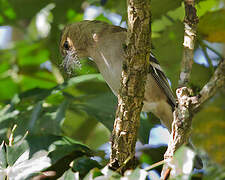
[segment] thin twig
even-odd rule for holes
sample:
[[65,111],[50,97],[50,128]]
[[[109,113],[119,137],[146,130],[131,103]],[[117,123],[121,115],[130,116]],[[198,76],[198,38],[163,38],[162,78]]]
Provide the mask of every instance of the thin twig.
[[143,170],[148,171],[149,171],[154,168],[164,164],[166,162],[163,160],[160,161],[155,163],[148,167]]

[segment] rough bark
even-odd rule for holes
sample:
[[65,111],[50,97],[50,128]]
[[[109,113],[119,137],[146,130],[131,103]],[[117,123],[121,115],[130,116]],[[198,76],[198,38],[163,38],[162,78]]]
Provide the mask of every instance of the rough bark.
[[[177,101],[177,106],[173,114],[174,117],[172,125],[172,130],[166,153],[164,155],[165,162],[162,173],[162,179],[165,179],[164,180],[168,178],[168,172],[170,172],[172,168],[172,167],[176,167],[173,163],[173,157],[176,151],[181,145],[186,144],[189,142],[189,138],[191,133],[191,126],[193,114],[192,107],[196,104],[198,103],[198,98],[195,97],[197,96],[191,97],[192,93],[192,90],[186,87],[183,87],[178,89],[177,88],[176,92],[178,103]],[[177,174],[170,173],[174,178]]]
[[183,45],[184,47],[183,52],[183,56],[181,64],[181,70],[179,83],[179,87],[186,86],[188,84],[191,72],[193,61],[194,46],[196,34],[197,29],[198,19],[196,12],[196,10],[194,4],[195,4],[194,0],[186,0],[184,1],[185,5],[185,9],[184,28],[184,41]]
[[169,140],[168,148],[164,156],[166,162],[167,162],[164,166],[162,173],[162,179],[166,179],[169,177],[167,173],[171,174],[170,173],[171,168],[169,164],[171,164],[173,156],[176,150],[183,144],[187,143],[189,139],[189,137],[191,133],[191,125],[193,116],[194,116],[199,109],[201,109],[202,105],[214,95],[220,88],[225,87],[225,60],[223,59],[222,59],[216,70],[211,78],[207,84],[205,85],[197,96],[192,96],[192,91],[189,89],[185,87],[179,88],[176,92],[178,100],[178,104],[176,109],[174,112],[174,118],[172,126],[172,131],[170,141]]
[[[172,159],[173,159],[174,154],[179,147],[183,144],[187,143],[189,139],[190,135],[191,126],[192,118],[192,107],[199,102],[197,97],[191,97],[192,93],[192,90],[186,87],[188,84],[191,72],[193,61],[194,45],[196,34],[198,19],[196,12],[195,5],[195,0],[184,0],[185,7],[184,30],[183,56],[181,64],[181,69],[180,78],[178,83],[180,88],[176,90],[177,99],[177,106],[173,114],[172,133],[171,131],[170,139],[166,153],[164,155],[165,163],[162,170],[161,175],[162,179],[167,180],[171,174],[170,172],[172,167],[174,167]],[[172,174],[172,178],[176,176]]]
[[225,60],[223,59],[222,59],[213,75],[209,81],[202,89],[199,94],[199,100],[198,104],[195,105],[194,110],[195,111],[199,110],[201,107],[201,105],[214,95],[216,95],[215,94],[219,88],[224,87],[225,87]]
[[[163,180],[168,179],[171,174],[171,168],[174,167],[172,163],[173,156],[177,149],[183,144],[188,143],[189,138],[191,133],[191,127],[192,119],[195,113],[201,108],[203,104],[215,94],[218,90],[220,88],[225,86],[225,61],[223,58],[221,61],[213,75],[207,84],[205,85],[197,96],[193,96],[192,89],[185,87],[181,86],[187,86],[189,79],[193,62],[194,42],[196,34],[196,31],[198,20],[196,13],[196,10],[194,6],[194,0],[185,0],[185,11],[186,13],[184,23],[185,28],[184,41],[184,48],[183,57],[181,65],[181,70],[179,84],[181,88],[177,89],[176,93],[177,97],[177,106],[174,112],[174,118],[172,126],[172,130],[170,139],[166,153],[164,155],[165,162],[161,176]],[[171,177],[175,177],[173,173]]]
[[126,59],[123,65],[122,75],[121,82],[121,86],[118,97],[118,104],[112,137],[110,163],[110,167],[115,170],[122,174],[126,171],[125,170],[134,168],[135,164],[135,148],[140,118],[140,114],[143,104],[146,76],[148,71],[148,67],[150,51],[150,6],[148,0],[127,0],[128,8],[128,32],[127,43],[124,47],[126,54]]

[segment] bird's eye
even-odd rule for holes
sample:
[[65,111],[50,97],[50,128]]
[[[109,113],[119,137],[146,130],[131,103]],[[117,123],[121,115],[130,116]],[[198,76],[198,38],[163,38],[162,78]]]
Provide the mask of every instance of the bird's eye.
[[63,45],[63,47],[67,50],[69,50],[69,45],[68,41],[65,41]]

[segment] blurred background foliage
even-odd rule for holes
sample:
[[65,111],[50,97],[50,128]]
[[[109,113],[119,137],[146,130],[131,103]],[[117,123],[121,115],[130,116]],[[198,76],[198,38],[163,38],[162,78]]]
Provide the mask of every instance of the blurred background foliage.
[[[105,21],[109,23],[126,27],[126,1],[116,0],[28,0],[0,0],[0,142],[6,142],[1,145],[0,154],[0,178],[5,177],[4,170],[12,166],[11,177],[30,177],[31,175],[44,169],[57,171],[57,176],[63,175],[64,179],[77,176],[73,172],[79,172],[82,178],[89,172],[87,177],[102,175],[99,170],[88,171],[94,167],[100,168],[106,165],[110,148],[109,143],[110,133],[112,129],[117,100],[111,92],[96,68],[95,64],[88,59],[82,59],[82,69],[76,69],[72,78],[67,78],[60,66],[62,59],[59,53],[59,43],[61,31],[66,24],[88,19],[95,19]],[[199,18],[198,34],[195,49],[194,62],[190,85],[197,93],[210,78],[219,62],[225,55],[225,0],[198,0],[196,5]],[[225,90],[223,87],[204,107],[193,119],[193,141],[204,160],[205,168],[200,175],[196,173],[191,175],[202,179],[224,179],[225,157]],[[179,74],[180,61],[182,57],[184,6],[181,0],[151,0],[152,20],[152,50],[164,69],[171,83],[172,89],[176,90]],[[166,146],[160,146],[160,136],[151,139],[150,129],[156,129],[159,122],[152,114],[142,114],[139,138],[141,142],[137,147],[139,160],[142,165],[147,165],[161,160]],[[158,128],[157,134],[163,134],[161,138],[168,139],[168,134]],[[21,174],[20,167],[29,169],[29,174]],[[32,163],[38,161],[41,168],[33,169]],[[142,171],[134,171],[134,176]],[[71,166],[70,159],[74,160]],[[89,156],[95,156],[92,160]],[[18,126],[13,129],[14,124]]]

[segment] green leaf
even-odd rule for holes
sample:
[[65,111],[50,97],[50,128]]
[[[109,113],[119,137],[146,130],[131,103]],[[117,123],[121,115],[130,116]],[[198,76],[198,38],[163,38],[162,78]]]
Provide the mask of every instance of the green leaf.
[[68,106],[68,101],[66,100],[64,100],[60,105],[56,112],[56,115],[55,120],[58,124],[62,124],[65,118],[65,113]]
[[7,8],[9,9],[5,9],[4,14],[10,19],[15,19],[16,17],[16,15],[13,9],[11,8]]
[[79,13],[76,13],[73,9],[69,9],[67,12],[67,17],[68,21],[72,23],[75,22],[82,21],[83,19],[83,14]]
[[25,41],[23,41],[17,44],[17,50],[18,64],[19,66],[32,65],[39,65],[44,62],[48,60],[49,58],[49,51],[43,48],[41,43],[32,43]]
[[9,77],[8,78],[0,79],[1,83],[0,84],[0,100],[6,100],[11,98],[15,95],[14,94],[18,93],[19,88],[17,84]]
[[57,172],[57,176],[61,176],[66,171],[70,168],[70,163],[75,159],[85,155],[86,156],[91,156],[95,153],[85,145],[81,144],[80,142],[76,141],[64,136],[44,135],[42,136],[38,135],[27,136],[27,140],[30,147],[30,153],[31,155],[38,151],[42,150],[46,150],[48,152],[47,157],[51,159],[51,163],[45,171],[53,171]]
[[7,169],[7,174],[6,174],[9,179],[25,179],[31,176],[50,166],[50,160],[47,156],[47,152],[42,150],[37,152],[29,159],[29,149],[27,149],[24,153],[20,155],[20,156],[17,160],[13,165],[14,166],[8,166]]
[[141,180],[145,180],[146,179],[148,174],[145,170],[138,168],[137,168],[130,173],[132,174],[126,175],[128,176],[124,175],[130,180],[138,180],[136,179]]
[[2,144],[0,146],[0,169],[6,168],[7,166],[7,157],[4,145],[4,142],[2,142]]
[[221,1],[219,0],[206,0],[202,1],[197,4],[196,5],[197,13],[198,17],[200,17],[204,15],[206,13],[210,11],[214,11],[219,9]]
[[100,176],[104,174],[97,168],[95,168],[90,171],[89,172],[83,179],[84,180],[88,180],[96,178],[96,177],[100,178],[103,176]]
[[[103,94],[89,99],[85,104],[84,104],[77,107],[84,111],[89,115],[94,117],[100,122],[104,124],[108,129],[112,130],[113,126],[114,116],[115,115],[116,99],[111,93],[106,93],[108,94]],[[97,107],[96,105],[97,103]]]
[[62,91],[54,90],[52,90],[52,91],[46,94],[47,96],[48,94],[50,95],[45,98],[45,103],[51,104],[54,105],[59,105],[63,102],[64,98],[63,93]]
[[144,153],[143,153],[140,158],[141,163],[153,164],[153,162],[150,156]]
[[122,16],[126,16],[126,1],[115,0],[113,1],[107,1],[105,5],[104,6],[106,9],[110,9],[112,13],[113,12],[114,12],[121,15]]
[[105,14],[101,14],[94,19],[96,20],[103,21],[108,23],[111,24],[113,23],[108,19],[108,18],[103,15]]
[[[85,143],[93,149],[97,149],[106,143],[108,143],[110,139],[111,133],[102,123],[98,123],[95,127],[95,128],[90,130],[92,131],[88,133],[90,135],[85,139]],[[87,123],[91,123],[89,120]],[[95,140],[98,139],[98,141]],[[82,132],[81,134],[83,134]]]
[[30,89],[24,92],[19,95],[20,98],[24,100],[22,101],[31,101],[35,102],[43,100],[50,95],[52,91],[51,91],[52,89],[35,88],[34,88],[32,89]]
[[39,101],[35,106],[31,115],[31,117],[29,121],[29,126],[28,126],[30,130],[34,127],[35,123],[38,118],[39,114],[41,113],[42,107],[43,102],[41,101]]
[[95,168],[99,168],[99,169],[103,167],[98,163],[98,162],[87,157],[82,157],[78,158],[73,161],[73,165],[72,169],[75,171],[79,172],[79,174],[82,178],[83,177],[92,169]]
[[59,85],[57,89],[62,90],[69,87],[73,86],[73,85],[87,81],[93,81],[91,82],[99,81],[104,82],[104,80],[101,74],[87,74],[89,75],[84,75],[76,77],[70,79],[64,83],[60,85]]
[[[7,162],[9,166],[13,166],[13,165],[19,158],[19,161],[24,161],[28,159],[29,155],[29,147],[27,142],[25,141],[21,141],[23,142],[19,142],[11,146],[6,145],[7,158]],[[27,155],[28,152],[28,157]]]
[[152,11],[152,15],[154,19],[158,19],[159,18],[164,14],[165,14],[169,11],[173,10],[179,7],[180,5],[181,7],[182,0],[171,1],[169,0],[161,0],[160,2],[156,0],[151,0]]
[[79,179],[79,174],[78,173],[74,173],[70,168],[68,171],[66,171],[60,179],[65,180],[72,180]]
[[[21,78],[20,87],[21,85],[21,91],[24,92],[31,89],[38,88],[52,88],[57,84],[53,78],[51,75],[50,77],[50,73],[46,72],[39,72],[34,73],[29,73],[26,75],[22,75]],[[28,68],[30,72],[32,71],[32,67],[31,70],[28,66]],[[34,72],[37,70],[33,70]]]
[[198,30],[206,39],[207,40],[211,42],[225,42],[225,23],[221,23],[221,22],[225,22],[225,10],[223,9],[220,10],[206,13],[205,15],[201,17],[199,21]]
[[208,82],[211,77],[212,73],[211,73],[210,69],[202,65],[195,63],[193,63],[191,74],[190,83],[192,86],[192,88],[198,90],[197,92],[199,92],[200,89],[203,88],[204,85]]
[[[0,172],[3,170],[9,178],[25,179],[32,176],[32,174],[35,174],[46,168],[56,170],[57,174],[62,173],[63,174],[66,169],[69,165],[72,160],[84,155],[89,156],[93,155],[93,151],[86,146],[78,142],[66,137],[54,136],[37,136],[28,136],[27,141],[23,138],[11,146],[6,145],[6,152],[3,151],[3,145],[1,145],[0,154],[0,162],[1,168]],[[89,163],[91,162],[94,166],[94,162],[90,160]],[[60,170],[64,170],[61,173]]]
[[0,110],[0,123],[1,123],[6,120],[12,118],[16,117],[17,116],[19,112],[17,110],[13,111],[9,111],[11,110],[11,106],[10,105],[6,105],[5,107]]
[[0,15],[0,23],[1,25],[4,21],[3,17]]
[[[58,106],[54,106],[50,108],[46,108],[42,109],[42,114],[40,111],[41,109],[38,108],[42,107],[38,104],[34,110],[33,111],[34,119],[31,118],[29,121],[29,125],[30,129],[31,132],[37,134],[49,134],[60,135],[61,133],[61,129],[60,127],[63,122],[65,117],[65,112],[69,101],[65,100]],[[39,111],[40,115],[35,116],[34,112]],[[30,128],[33,127],[32,129]]]
[[67,137],[63,137],[62,139],[54,142],[49,148],[50,148],[50,152],[48,156],[50,157],[53,164],[55,163],[62,158],[68,155],[72,154],[74,155],[73,157],[74,159],[84,155],[90,156],[94,153],[88,147],[84,145],[79,142],[73,140]]

